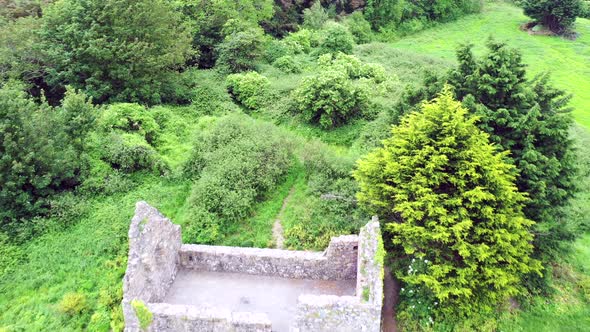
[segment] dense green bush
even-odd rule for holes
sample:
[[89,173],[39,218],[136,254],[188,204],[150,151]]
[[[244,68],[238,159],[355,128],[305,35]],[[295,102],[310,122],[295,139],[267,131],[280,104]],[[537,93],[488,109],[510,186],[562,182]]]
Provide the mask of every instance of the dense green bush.
[[77,315],[86,310],[88,306],[87,303],[87,299],[84,293],[66,293],[62,299],[59,304],[59,309],[61,312],[72,316]]
[[351,54],[354,46],[354,38],[350,31],[344,25],[334,22],[328,22],[321,31],[319,47],[316,51],[319,54],[343,52],[341,53]]
[[364,78],[373,80],[374,83],[382,83],[387,79],[384,67],[378,64],[364,63],[355,56],[342,53],[332,54],[334,53],[328,53],[320,56],[318,59],[318,67],[325,70],[345,71],[350,79],[357,79]]
[[217,56],[216,50],[218,46],[227,36],[227,24],[229,20],[240,20],[240,25],[252,28],[257,27],[259,23],[272,17],[274,9],[272,0],[218,0],[214,1],[206,0],[179,0],[173,2],[176,6],[184,15],[185,19],[189,20],[192,27],[193,39],[192,44],[194,49],[198,51],[198,59],[194,60],[202,68],[212,68],[216,62]]
[[108,106],[102,113],[99,122],[100,127],[105,131],[118,130],[129,133],[137,133],[142,137],[150,144],[154,144],[156,141],[160,133],[160,127],[153,117],[149,110],[139,104],[123,103],[119,103]]
[[302,67],[300,63],[291,56],[284,56],[277,59],[277,60],[273,62],[273,66],[277,68],[286,73],[301,73],[302,71]]
[[550,0],[527,0],[522,3],[525,14],[556,33],[562,33],[573,25],[577,17],[583,16],[583,5],[581,0],[562,0],[558,1]]
[[25,17],[17,20],[4,23],[0,23],[0,81],[4,81],[10,79],[15,79],[22,80],[28,83],[33,83],[43,77],[43,71],[41,65],[43,58],[38,47],[39,42],[38,33],[41,20],[33,17]]
[[288,55],[292,55],[291,49],[289,47],[283,40],[278,40],[272,39],[266,46],[264,52],[264,57],[267,62],[272,63],[277,59]]
[[402,17],[402,21],[405,21],[416,18],[423,18],[431,22],[442,21],[444,22],[456,19],[461,16],[467,14],[479,12],[482,7],[482,0],[477,0],[416,0],[418,1],[406,2],[404,13]]
[[361,12],[357,11],[345,17],[344,23],[345,25],[354,37],[355,42],[358,44],[363,44],[371,42],[373,36],[371,28],[371,24],[367,21]]
[[216,65],[222,72],[235,73],[245,71],[254,70],[256,62],[262,56],[262,32],[258,29],[249,29],[247,30],[229,34],[217,48],[218,56]]
[[290,33],[282,40],[288,45],[297,45],[296,47],[302,50],[303,53],[309,53],[312,49],[312,47],[316,47],[319,43],[318,37],[318,33],[314,31],[304,28],[297,31],[297,32]]
[[108,144],[104,150],[103,160],[107,161],[114,169],[119,170],[125,173],[131,173],[142,170],[154,171],[158,174],[164,174],[168,171],[168,167],[161,159],[159,155],[142,137],[135,134],[121,134],[111,133],[106,141]]
[[266,100],[270,83],[266,77],[261,75],[256,72],[248,72],[248,73],[228,75],[226,82],[228,92],[232,95],[235,100],[250,109],[259,109]]
[[319,125],[325,129],[336,127],[361,114],[368,106],[369,102],[368,93],[364,87],[354,85],[344,70],[330,70],[323,71],[313,76],[305,78],[300,85],[293,93],[294,109],[301,114],[306,121]]
[[492,312],[509,297],[521,293],[523,276],[529,273],[539,273],[541,266],[539,261],[531,258],[533,237],[529,230],[533,223],[524,216],[522,209],[525,196],[519,192],[514,184],[514,167],[504,161],[505,153],[498,153],[486,134],[475,126],[476,119],[468,116],[468,110],[452,98],[452,94],[447,88],[436,100],[422,106],[421,112],[415,112],[405,117],[400,125],[392,129],[392,136],[383,142],[383,146],[360,160],[354,175],[359,182],[360,190],[357,196],[361,205],[380,216],[391,239],[391,253],[399,264],[396,275],[425,302],[423,308],[401,307],[415,320],[426,320],[429,316],[436,321],[450,321],[471,317],[482,312]]
[[26,218],[45,213],[48,207],[47,199],[57,193],[73,188],[81,182],[85,165],[83,144],[87,131],[93,120],[95,110],[85,97],[72,90],[68,91],[62,107],[52,108],[45,104],[37,105],[21,90],[22,86],[6,85],[0,89],[0,227],[13,227],[20,218]]
[[323,26],[330,18],[328,12],[322,7],[321,1],[317,0],[312,5],[312,6],[303,10],[303,27],[307,29],[316,30],[320,30]]
[[367,0],[367,2],[363,13],[374,29],[377,30],[387,25],[396,25],[401,19],[405,3],[401,0]]
[[47,80],[52,86],[70,85],[83,90],[97,102],[103,102],[108,100],[158,103],[162,100],[161,92],[162,86],[166,85],[172,68],[182,66],[190,53],[190,33],[180,14],[166,0],[143,0],[139,1],[123,0],[88,1],[72,0],[63,0],[46,7],[43,14],[41,34]]
[[244,116],[235,115],[219,119],[209,130],[203,132],[196,138],[193,151],[185,167],[186,174],[195,179],[188,202],[188,210],[183,234],[189,242],[214,243],[223,239],[225,229],[230,225],[244,221],[252,213],[253,205],[281,181],[292,163],[291,147],[283,135],[272,125],[256,121]]
[[484,1],[478,0],[415,0],[411,1],[395,0],[368,0],[364,11],[364,15],[371,24],[374,30],[385,32],[395,36],[404,35],[421,30],[433,24],[433,22],[443,22],[452,20],[464,15],[473,13],[480,12]]
[[212,69],[208,70],[192,70],[191,79],[196,83],[193,91],[194,95],[191,101],[191,107],[195,109],[196,114],[207,115],[218,115],[237,110],[237,106],[227,92],[226,86],[220,83],[219,73]]

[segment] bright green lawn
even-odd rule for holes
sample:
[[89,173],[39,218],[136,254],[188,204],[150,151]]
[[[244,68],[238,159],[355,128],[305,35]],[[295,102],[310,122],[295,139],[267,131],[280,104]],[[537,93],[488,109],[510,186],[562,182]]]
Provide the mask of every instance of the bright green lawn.
[[528,72],[533,75],[543,71],[548,71],[552,72],[554,83],[559,87],[574,94],[572,105],[575,109],[574,114],[575,119],[587,128],[590,128],[590,20],[584,19],[578,19],[575,30],[579,33],[579,37],[574,41],[557,37],[539,36],[533,36],[518,29],[521,24],[530,20],[523,15],[521,9],[511,4],[500,3],[486,3],[483,14],[472,15],[454,22],[440,25],[392,43],[393,47],[417,52],[453,61],[455,57],[455,50],[458,44],[468,42],[474,44],[476,53],[482,51],[486,41],[490,35],[499,40],[505,41],[522,52],[525,63],[529,65]]

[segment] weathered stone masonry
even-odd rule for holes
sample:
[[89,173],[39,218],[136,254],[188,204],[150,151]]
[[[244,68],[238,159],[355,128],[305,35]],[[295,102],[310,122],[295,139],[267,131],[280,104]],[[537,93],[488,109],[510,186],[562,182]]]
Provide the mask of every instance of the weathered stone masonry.
[[265,313],[232,312],[224,308],[217,308],[167,304],[162,302],[179,269],[192,269],[200,271],[230,272],[293,278],[336,280],[357,280],[356,296],[301,295],[298,300],[295,318],[289,331],[295,332],[348,331],[380,331],[383,290],[383,264],[379,257],[380,236],[379,223],[375,218],[362,229],[359,235],[349,235],[332,238],[329,246],[325,252],[311,252],[265,249],[181,244],[180,228],[144,202],[139,202],[129,230],[130,247],[127,271],[123,281],[124,297],[122,302],[125,317],[126,331],[141,331],[137,317],[131,303],[132,299],[144,302],[154,317],[147,331],[187,331],[272,332],[271,323]]

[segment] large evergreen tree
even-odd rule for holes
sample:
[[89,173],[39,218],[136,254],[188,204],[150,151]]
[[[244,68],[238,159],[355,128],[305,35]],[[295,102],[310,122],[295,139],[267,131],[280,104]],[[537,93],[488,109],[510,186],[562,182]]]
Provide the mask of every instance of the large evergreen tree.
[[[370,212],[379,214],[386,223],[385,228],[391,238],[393,246],[392,254],[406,265],[397,274],[406,284],[421,290],[440,303],[440,307],[432,309],[437,315],[466,316],[475,311],[492,310],[503,300],[519,293],[523,275],[540,270],[540,263],[530,257],[532,236],[529,230],[533,222],[524,216],[522,209],[525,198],[514,185],[514,167],[504,161],[505,153],[499,153],[488,140],[488,136],[476,126],[477,117],[468,116],[468,110],[452,97],[452,93],[447,89],[432,102],[422,105],[420,112],[414,112],[404,118],[399,126],[393,128],[391,137],[383,142],[383,146],[360,160],[354,175],[361,186],[357,198]],[[423,262],[420,268],[416,267],[415,260]]]
[[463,46],[458,51],[459,67],[450,74],[450,83],[456,87],[457,97],[482,120],[477,125],[490,135],[491,141],[500,145],[503,150],[511,151],[509,157],[518,170],[517,185],[520,191],[527,193],[529,198],[524,210],[528,218],[537,221],[536,249],[538,254],[551,257],[562,241],[572,239],[574,235],[562,217],[563,208],[575,191],[575,164],[572,143],[569,137],[569,129],[573,122],[567,103],[570,97],[563,92],[554,88],[549,84],[547,75],[540,76],[532,81],[527,81],[525,68],[519,52],[502,43],[491,41],[487,44],[490,52],[480,59],[475,58],[469,45]]

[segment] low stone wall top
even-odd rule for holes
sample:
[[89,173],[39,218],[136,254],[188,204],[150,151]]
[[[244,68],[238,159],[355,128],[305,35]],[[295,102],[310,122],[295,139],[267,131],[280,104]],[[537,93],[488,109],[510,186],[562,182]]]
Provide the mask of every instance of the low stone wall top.
[[335,280],[350,280],[356,278],[358,243],[358,235],[348,235],[333,238],[326,252],[312,252],[271,249],[197,245],[182,245],[180,252],[180,258],[181,266],[185,268],[207,271],[240,273],[275,276],[289,278]]
[[295,320],[291,329],[292,332],[327,332],[331,331],[354,332],[362,331],[371,332],[379,332],[381,328],[381,311],[383,300],[383,246],[378,219],[374,219],[360,230],[358,244],[358,259],[356,296],[306,295],[299,295]]
[[330,332],[334,331],[345,332],[379,332],[381,325],[381,307],[366,303],[362,303],[356,296],[310,295],[301,295],[298,300],[296,315],[291,332]]
[[147,306],[154,316],[149,328],[149,332],[164,331],[189,331],[212,332],[226,331],[237,332],[272,332],[271,323],[266,314],[261,313],[239,312],[232,312],[228,309],[192,306],[188,305],[176,305],[161,303],[151,303]]

